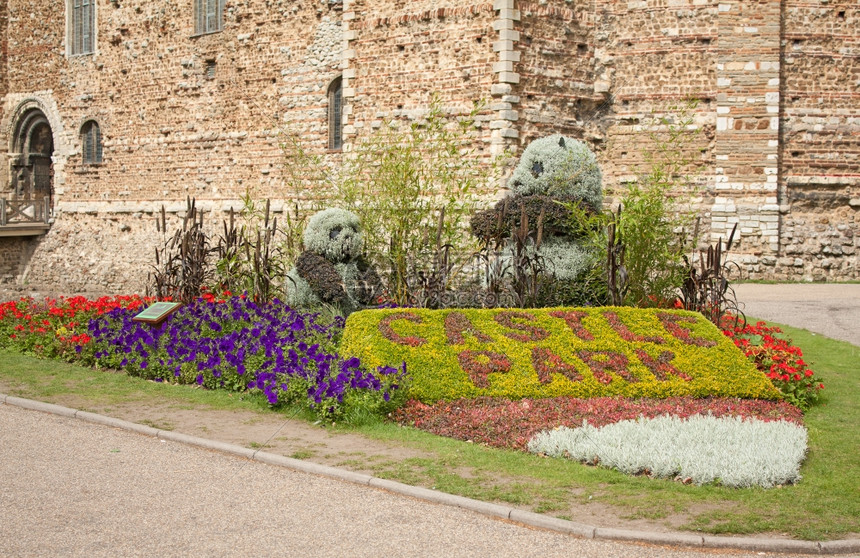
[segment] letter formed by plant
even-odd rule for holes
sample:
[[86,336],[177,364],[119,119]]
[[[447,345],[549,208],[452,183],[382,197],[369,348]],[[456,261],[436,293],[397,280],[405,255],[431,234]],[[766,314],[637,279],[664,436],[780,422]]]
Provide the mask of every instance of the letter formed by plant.
[[[556,287],[576,281],[585,271],[593,266],[595,258],[582,241],[582,232],[570,225],[570,205],[576,205],[587,214],[600,213],[603,198],[602,176],[596,157],[585,143],[557,134],[532,141],[525,150],[509,181],[511,193],[493,208],[476,214],[471,221],[472,232],[486,244],[502,245],[501,239],[510,236],[516,240],[517,234],[531,232],[529,239],[522,238],[506,249],[511,255],[511,265],[515,272],[521,260],[530,262],[537,259],[540,264],[528,271],[526,275],[544,272],[558,283]],[[517,245],[526,244],[525,258],[520,257]],[[566,303],[570,301],[556,299],[555,303]]]
[[314,308],[325,304],[333,306],[346,315],[362,306],[372,304],[381,291],[381,282],[374,268],[367,265],[361,257],[362,235],[358,217],[352,212],[336,208],[330,208],[312,215],[303,234],[305,251],[301,253],[294,267],[287,275],[288,304],[303,308]]

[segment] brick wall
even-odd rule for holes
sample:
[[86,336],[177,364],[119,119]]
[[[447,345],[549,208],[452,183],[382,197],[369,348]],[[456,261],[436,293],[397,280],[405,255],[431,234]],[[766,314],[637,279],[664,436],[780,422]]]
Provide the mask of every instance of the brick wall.
[[[600,157],[610,198],[647,170],[648,132],[666,130],[654,124],[689,97],[698,100],[691,112],[696,131],[687,145],[688,171],[698,177],[696,200],[711,243],[739,223],[741,262],[751,278],[816,279],[857,279],[860,160],[860,36],[857,3],[850,0],[472,0],[343,0],[227,0],[222,32],[194,36],[191,2],[98,1],[97,50],[93,55],[66,56],[66,11],[49,0],[0,0],[0,93],[3,97],[0,136],[8,147],[0,151],[0,188],[9,188],[9,161],[16,124],[25,108],[44,111],[54,132],[55,223],[30,260],[30,277],[69,290],[138,291],[157,238],[153,215],[163,203],[173,215],[180,215],[190,195],[214,215],[239,202],[247,191],[256,199],[273,198],[275,210],[323,202],[326,193],[305,183],[295,192],[285,171],[284,141],[295,136],[326,165],[336,167],[352,147],[389,119],[420,120],[434,91],[449,114],[466,114],[475,101],[486,101],[473,133],[480,164],[506,149],[517,154],[531,139],[558,131],[589,141]],[[334,78],[343,76],[345,153],[327,151],[327,89]],[[82,165],[80,129],[90,118],[99,122],[104,140],[104,163]]]
[[0,285],[13,285],[20,278],[24,270],[25,257],[29,255],[35,247],[36,240],[24,237],[0,237]]
[[[9,1],[8,93],[3,104],[3,136],[10,143],[17,108],[24,104],[42,109],[51,121],[55,140],[54,175],[56,223],[32,258],[32,275],[71,290],[137,290],[150,262],[153,246],[141,247],[142,239],[128,234],[102,235],[96,243],[86,240],[111,229],[99,223],[123,222],[133,230],[143,227],[155,234],[154,219],[139,220],[165,204],[173,213],[184,210],[186,196],[196,197],[201,206],[215,211],[242,205],[239,198],[247,192],[257,199],[276,198],[277,209],[290,204],[295,193],[285,191],[285,133],[300,137],[307,148],[335,165],[340,154],[327,152],[327,92],[330,82],[341,73],[342,11],[340,4],[314,1],[227,1],[223,32],[194,36],[191,2],[99,1],[97,14],[98,24],[97,53],[71,57],[65,55],[65,13],[52,2]],[[90,118],[98,121],[104,141],[104,164],[82,165],[80,128]],[[78,251],[93,251],[93,258],[77,258]],[[130,268],[118,276],[112,268]],[[0,173],[9,171],[4,157]]]
[[780,202],[784,212],[780,251],[775,271],[779,277],[810,277],[817,280],[858,276],[857,254],[860,249],[860,76],[860,9],[854,1],[804,1],[788,0],[784,8],[785,25],[783,55],[783,135],[781,147],[781,165]]
[[[433,93],[437,94],[446,112],[452,115],[468,114],[475,102],[489,101],[493,77],[495,31],[492,26],[496,16],[491,3],[452,1],[417,1],[403,2],[359,0],[345,3],[344,19],[346,42],[344,57],[344,95],[347,106],[345,117],[345,133],[348,143],[353,143],[370,134],[385,121],[393,119],[414,120],[423,116]],[[476,136],[476,142],[483,157],[489,157],[490,123],[493,111],[488,105],[478,117],[479,132]]]

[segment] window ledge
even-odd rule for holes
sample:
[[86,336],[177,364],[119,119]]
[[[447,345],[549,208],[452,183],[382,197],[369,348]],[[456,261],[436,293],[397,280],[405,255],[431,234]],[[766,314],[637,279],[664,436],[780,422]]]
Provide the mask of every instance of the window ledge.
[[77,174],[94,174],[98,172],[101,168],[105,166],[104,162],[99,163],[90,163],[82,164],[74,168],[74,172]]
[[215,30],[201,32],[192,34],[190,37],[192,39],[209,35],[212,35],[223,32],[223,28]]

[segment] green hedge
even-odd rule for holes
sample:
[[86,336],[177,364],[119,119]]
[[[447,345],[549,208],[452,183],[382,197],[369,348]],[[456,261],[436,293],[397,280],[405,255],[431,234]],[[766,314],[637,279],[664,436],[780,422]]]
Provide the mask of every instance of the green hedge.
[[699,313],[653,309],[602,307],[598,308],[553,308],[526,310],[491,309],[451,309],[447,310],[401,309],[366,310],[349,315],[340,348],[341,354],[359,357],[370,370],[382,365],[396,366],[405,361],[412,380],[409,395],[427,403],[466,397],[544,398],[564,395],[582,398],[609,396],[662,398],[681,395],[779,399],[780,394],[731,341]]

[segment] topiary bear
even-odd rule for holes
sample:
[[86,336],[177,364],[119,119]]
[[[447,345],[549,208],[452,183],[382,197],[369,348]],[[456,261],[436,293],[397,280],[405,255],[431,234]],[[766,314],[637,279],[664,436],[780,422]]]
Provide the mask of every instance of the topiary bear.
[[494,208],[476,214],[471,221],[471,228],[474,235],[486,242],[508,236],[515,227],[519,226],[523,212],[528,218],[530,228],[535,229],[543,214],[541,255],[548,271],[558,280],[573,281],[592,265],[594,259],[578,240],[576,229],[570,223],[569,212],[561,203],[572,203],[589,212],[599,212],[602,204],[602,176],[596,157],[585,143],[556,134],[529,143],[509,181],[511,193],[496,204]]
[[344,314],[348,314],[362,306],[372,304],[381,291],[381,281],[376,271],[361,258],[362,238],[359,217],[352,212],[336,208],[330,208],[315,214],[309,219],[304,234],[304,250],[296,261],[295,267],[288,272],[287,300],[290,305],[305,308],[319,307],[323,303],[334,306]]

